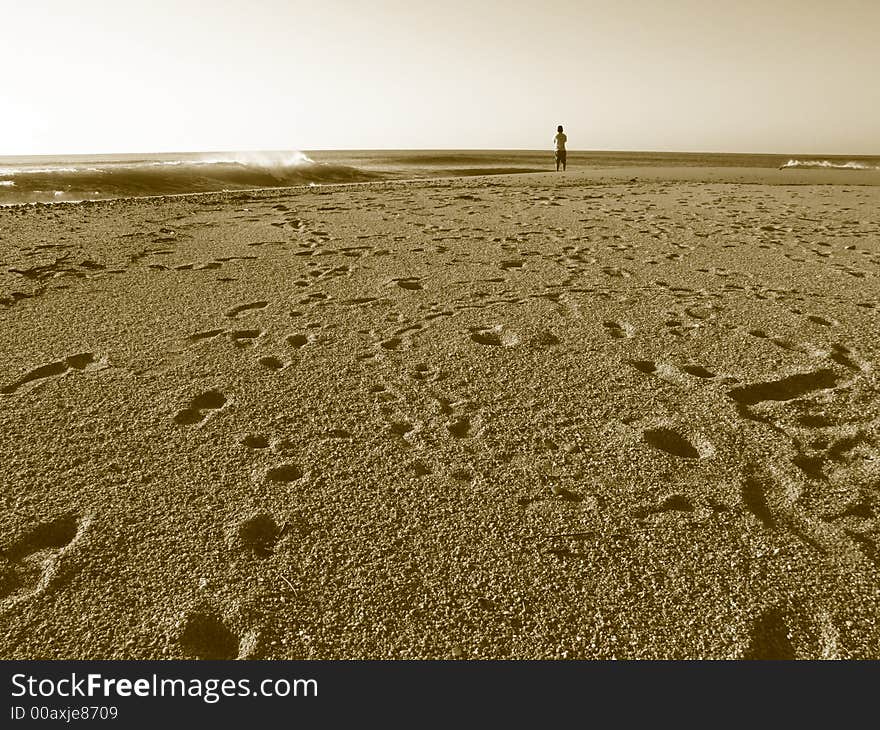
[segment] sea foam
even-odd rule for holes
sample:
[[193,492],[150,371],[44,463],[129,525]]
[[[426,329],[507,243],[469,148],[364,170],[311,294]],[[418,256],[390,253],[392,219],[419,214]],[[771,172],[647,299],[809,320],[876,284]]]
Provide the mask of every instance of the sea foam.
[[852,161],[842,162],[823,159],[824,160],[809,160],[791,159],[780,168],[813,168],[836,169],[873,170],[878,170],[880,167],[857,161]]

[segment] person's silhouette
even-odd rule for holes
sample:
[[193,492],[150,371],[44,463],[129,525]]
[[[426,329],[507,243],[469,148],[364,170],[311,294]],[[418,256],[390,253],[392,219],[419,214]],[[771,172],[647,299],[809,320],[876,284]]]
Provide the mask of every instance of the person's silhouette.
[[563,131],[563,126],[559,125],[557,128],[557,133],[554,138],[555,148],[555,152],[556,170],[559,171],[561,165],[564,172],[566,168],[566,150],[565,146],[567,138]]

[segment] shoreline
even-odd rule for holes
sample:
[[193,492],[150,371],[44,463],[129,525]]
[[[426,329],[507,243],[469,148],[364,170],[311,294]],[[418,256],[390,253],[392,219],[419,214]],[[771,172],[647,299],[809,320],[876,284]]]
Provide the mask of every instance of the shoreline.
[[[842,169],[725,167],[677,167],[641,166],[635,167],[572,168],[564,173],[549,169],[545,171],[528,172],[452,175],[436,177],[398,178],[352,182],[307,184],[291,186],[245,188],[234,190],[205,191],[152,195],[138,195],[70,201],[49,201],[0,204],[0,209],[8,208],[109,203],[120,201],[182,199],[194,197],[287,192],[342,189],[366,186],[433,184],[450,181],[482,180],[500,178],[517,178],[533,176],[558,175],[562,179],[569,178],[594,180],[598,182],[615,181],[633,177],[648,180],[675,182],[695,182],[764,185],[833,185],[880,186],[880,170]],[[786,180],[782,176],[798,178]]]

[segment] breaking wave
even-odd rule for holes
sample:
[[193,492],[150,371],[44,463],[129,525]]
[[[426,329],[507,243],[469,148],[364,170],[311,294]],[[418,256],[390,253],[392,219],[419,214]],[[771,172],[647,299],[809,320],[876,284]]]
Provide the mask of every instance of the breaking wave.
[[849,161],[843,162],[824,159],[820,160],[809,160],[791,159],[780,167],[780,169],[791,168],[813,168],[836,169],[873,170],[880,170],[880,166],[870,164],[858,161]]
[[69,160],[55,166],[46,163],[0,167],[0,203],[94,200],[111,198],[176,194],[304,185],[359,182],[384,178],[381,174],[345,165],[315,162],[302,152],[246,152],[180,156],[175,159],[132,159],[72,164]]

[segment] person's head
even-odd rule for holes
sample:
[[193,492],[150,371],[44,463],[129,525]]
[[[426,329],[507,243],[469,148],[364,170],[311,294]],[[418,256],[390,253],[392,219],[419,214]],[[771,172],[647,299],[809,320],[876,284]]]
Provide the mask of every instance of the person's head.
[[563,126],[561,125],[560,124],[557,128],[558,133],[562,133],[563,131]]

